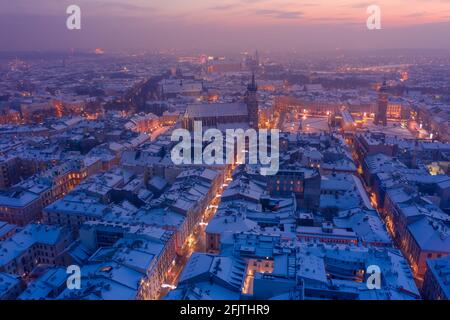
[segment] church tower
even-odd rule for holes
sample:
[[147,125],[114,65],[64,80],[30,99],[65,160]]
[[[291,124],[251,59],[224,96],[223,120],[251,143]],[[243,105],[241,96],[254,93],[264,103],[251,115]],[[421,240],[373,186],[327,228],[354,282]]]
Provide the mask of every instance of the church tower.
[[387,115],[388,99],[387,86],[386,81],[384,81],[379,91],[378,100],[378,109],[375,115],[374,123],[377,125],[387,126]]
[[247,86],[247,90],[245,98],[245,102],[247,106],[248,114],[249,121],[250,127],[256,130],[259,128],[259,111],[257,93],[257,86],[254,73],[252,75],[252,79],[251,83]]

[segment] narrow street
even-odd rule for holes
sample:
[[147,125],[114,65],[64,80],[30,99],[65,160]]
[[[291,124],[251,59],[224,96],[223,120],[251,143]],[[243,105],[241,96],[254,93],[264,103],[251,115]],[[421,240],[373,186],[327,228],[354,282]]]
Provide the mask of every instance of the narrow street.
[[[378,200],[375,195],[370,189],[367,185],[362,176],[362,172],[358,171],[357,175],[361,182],[370,200],[372,205],[377,212],[378,215],[383,222],[390,237],[394,248],[400,250],[402,253],[404,255],[399,243],[396,239],[394,231],[392,226],[393,222],[389,218],[387,215],[382,214],[381,210],[379,207]],[[351,144],[347,143],[351,150],[355,163],[360,167],[360,164],[354,155],[354,149]],[[420,287],[423,279],[418,278],[416,274],[413,272],[413,275],[417,285]],[[413,265],[409,264],[411,270],[414,271]],[[409,263],[406,256],[405,257]]]
[[219,191],[209,204],[207,208],[203,213],[202,220],[195,228],[184,244],[181,250],[181,255],[177,255],[171,267],[167,272],[167,277],[164,285],[163,285],[159,299],[163,299],[167,295],[169,291],[174,289],[178,283],[181,274],[189,259],[194,252],[206,252],[206,235],[205,231],[209,221],[214,217],[220,204],[221,196],[226,188],[232,181],[232,175],[236,166],[232,166],[228,174],[226,174],[224,178],[225,182],[221,187]]

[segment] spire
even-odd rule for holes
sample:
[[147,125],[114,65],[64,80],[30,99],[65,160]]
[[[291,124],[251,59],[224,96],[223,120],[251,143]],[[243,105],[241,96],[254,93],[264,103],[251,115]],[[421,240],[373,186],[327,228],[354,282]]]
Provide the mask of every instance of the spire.
[[386,78],[383,78],[383,81],[381,87],[380,85],[380,90],[378,91],[382,92],[387,91],[387,82]]
[[255,75],[253,71],[252,75],[252,79],[251,84],[248,85],[248,91],[252,91],[255,92],[257,91],[257,87],[255,79]]
[[257,67],[259,67],[260,61],[259,54],[258,50],[255,50],[255,55],[254,57]]

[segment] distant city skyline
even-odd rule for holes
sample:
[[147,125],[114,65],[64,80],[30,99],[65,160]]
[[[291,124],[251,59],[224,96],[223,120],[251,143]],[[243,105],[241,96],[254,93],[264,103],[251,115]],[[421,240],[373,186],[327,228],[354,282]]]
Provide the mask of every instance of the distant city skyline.
[[[218,2],[213,0],[168,1],[120,0],[85,0],[71,1],[39,0],[31,2],[23,0],[8,1],[2,0],[0,17],[0,51],[29,50],[66,50],[73,48],[89,50],[98,47],[111,51],[128,51],[165,49],[231,51],[258,48],[262,50],[306,50],[421,48],[450,49],[450,1],[440,0],[423,1],[385,0],[376,1],[346,0],[341,1],[315,0],[296,1],[288,0],[230,0]],[[78,4],[82,10],[82,30],[70,31],[65,28],[66,8],[72,4]],[[369,31],[366,27],[367,14],[365,9],[373,3],[381,7],[382,30]]]

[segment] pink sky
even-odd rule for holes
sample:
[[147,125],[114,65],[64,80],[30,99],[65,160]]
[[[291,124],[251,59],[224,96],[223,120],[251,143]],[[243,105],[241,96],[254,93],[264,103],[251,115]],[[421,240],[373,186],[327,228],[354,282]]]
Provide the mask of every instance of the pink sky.
[[[177,14],[184,15],[186,19],[190,19],[194,21],[199,18],[205,18],[211,21],[220,21],[226,24],[291,24],[358,23],[367,19],[366,8],[372,4],[380,5],[383,21],[386,26],[399,26],[450,21],[450,0],[381,0],[377,1],[351,0],[228,0],[224,1],[208,0],[172,0],[173,6],[155,5],[155,8],[161,8],[161,12],[168,14]],[[155,3],[163,3],[166,1],[155,1]]]
[[[247,47],[274,48],[365,48],[371,47],[382,48],[403,47],[450,48],[450,0],[234,0],[0,0],[0,49],[11,50],[18,48],[54,48],[103,46],[107,48],[149,48],[172,47],[242,48]],[[76,4],[82,8],[83,28],[78,33],[65,30],[66,6]],[[380,5],[382,31],[369,34],[366,27],[367,7],[373,4]]]
[[[358,23],[367,19],[366,8],[373,3],[380,6],[383,20],[386,25],[394,26],[401,25],[410,25],[450,21],[450,0],[380,0],[376,1],[366,0],[70,0],[32,0],[14,0],[2,4],[4,12],[23,13],[49,13],[58,14],[64,5],[77,4],[83,9],[85,15],[106,15],[125,16],[148,17],[160,19],[176,19],[194,23],[201,21],[236,25],[255,24],[293,24],[342,23]],[[0,0],[1,3],[8,0]]]

